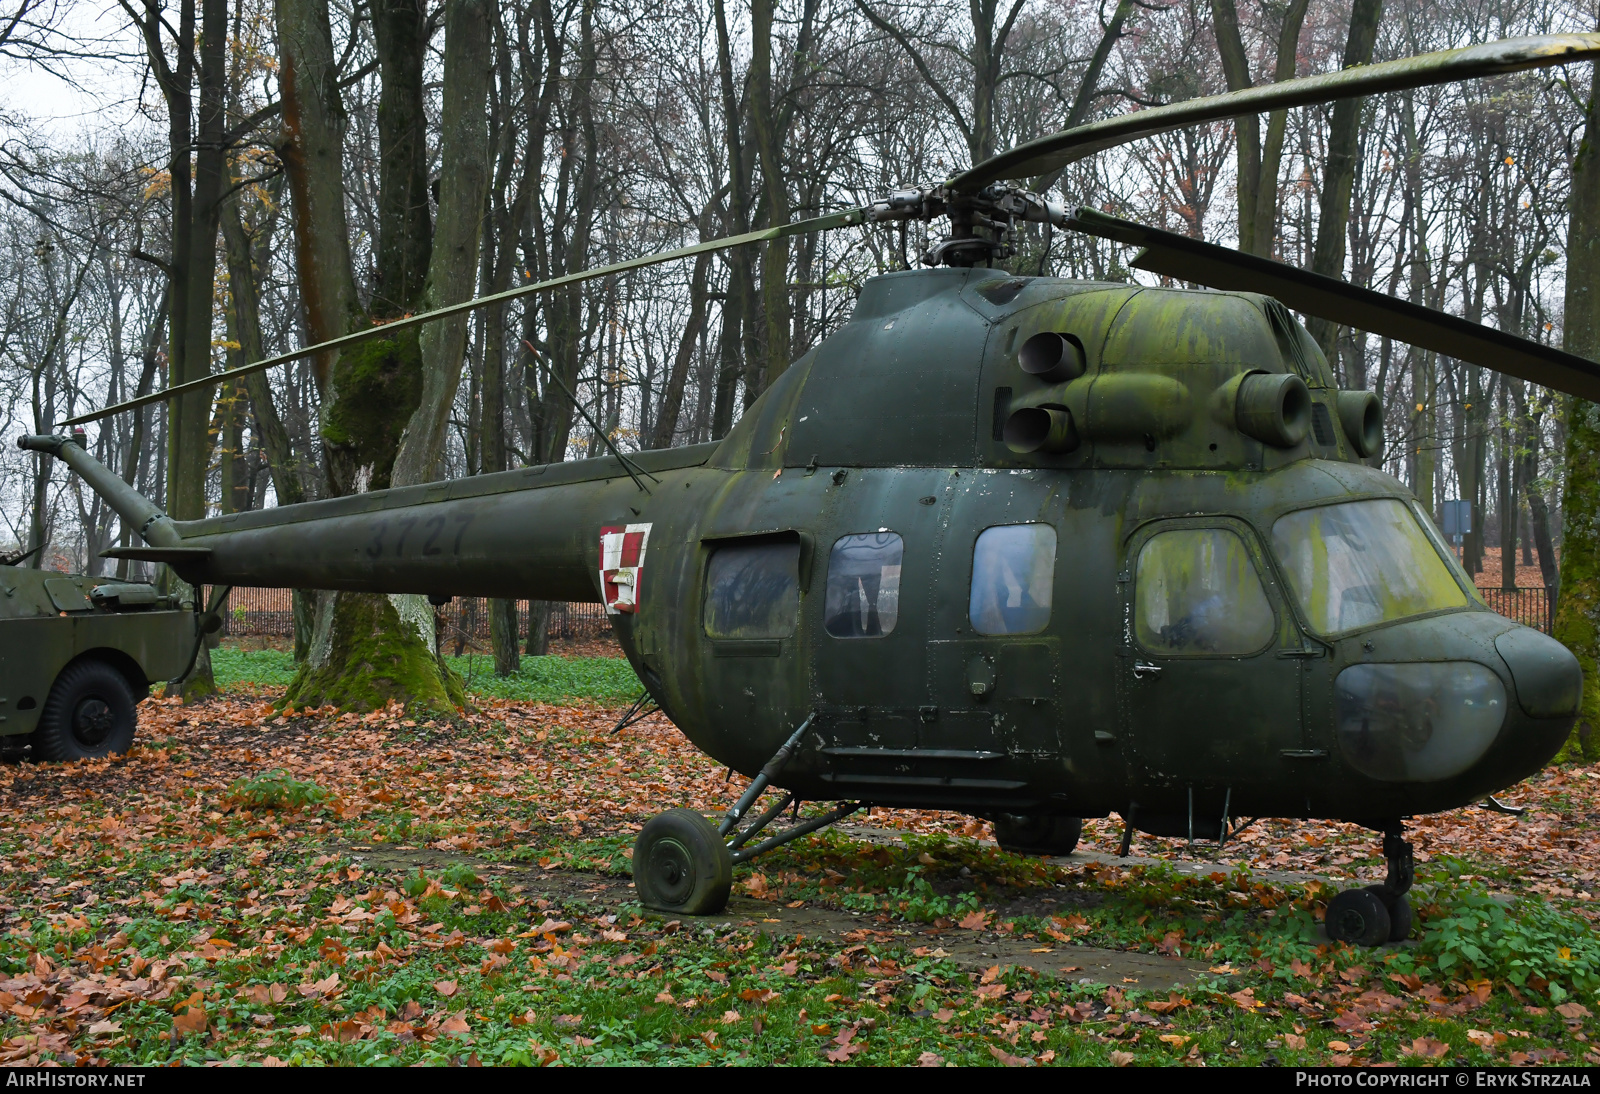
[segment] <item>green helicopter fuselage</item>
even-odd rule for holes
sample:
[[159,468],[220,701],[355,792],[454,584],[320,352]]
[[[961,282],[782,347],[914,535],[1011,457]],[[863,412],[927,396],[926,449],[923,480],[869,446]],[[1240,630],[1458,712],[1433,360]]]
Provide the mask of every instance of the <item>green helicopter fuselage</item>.
[[850,321],[783,373],[722,442],[629,456],[636,473],[609,456],[177,524],[186,579],[205,583],[606,602],[621,646],[653,697],[698,748],[738,771],[753,774],[808,716],[812,725],[778,782],[803,797],[992,814],[1126,815],[1154,834],[1216,835],[1225,815],[1325,817],[1372,823],[1464,805],[1540,769],[1565,741],[1582,691],[1576,660],[1555,641],[1489,611],[1403,484],[1362,462],[1378,445],[1373,397],[1337,389],[1321,352],[1281,305],[1261,296],[1012,276],[989,269],[928,269],[869,280]]

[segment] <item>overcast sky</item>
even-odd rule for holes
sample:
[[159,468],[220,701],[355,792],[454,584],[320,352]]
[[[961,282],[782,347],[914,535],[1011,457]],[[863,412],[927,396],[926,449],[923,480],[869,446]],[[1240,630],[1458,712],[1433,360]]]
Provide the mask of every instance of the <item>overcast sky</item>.
[[0,56],[0,109],[19,122],[30,123],[56,142],[69,143],[74,136],[147,123],[136,110],[143,69],[133,52],[140,47],[126,15],[116,3],[105,0],[63,0],[58,26],[66,35],[90,44],[89,48],[105,54],[121,54],[121,60],[98,57],[52,59],[51,66],[60,76],[39,65]]

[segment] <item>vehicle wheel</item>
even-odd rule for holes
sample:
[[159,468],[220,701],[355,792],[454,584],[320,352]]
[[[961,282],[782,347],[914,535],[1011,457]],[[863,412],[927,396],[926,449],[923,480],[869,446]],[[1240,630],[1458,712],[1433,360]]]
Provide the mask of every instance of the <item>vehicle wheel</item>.
[[1383,902],[1390,917],[1390,932],[1388,938],[1389,942],[1403,942],[1409,937],[1413,923],[1413,911],[1406,894],[1391,895],[1381,884],[1367,887]]
[[1368,947],[1381,945],[1389,941],[1391,926],[1390,916],[1383,900],[1368,888],[1342,891],[1329,902],[1325,916],[1325,930],[1330,940],[1347,942]]
[[727,903],[732,883],[731,854],[714,826],[697,811],[677,807],[649,820],[636,840],[632,862],[636,887],[643,904],[656,910],[693,915],[710,915],[721,911]]
[[1082,829],[1082,818],[1048,815],[1029,815],[999,814],[993,819],[996,840],[1001,849],[1012,853],[1054,856],[1070,855],[1078,844]]
[[136,726],[135,699],[127,681],[122,674],[104,662],[90,659],[70,663],[56,678],[45,701],[33,737],[35,755],[40,759],[61,761],[104,757],[123,753],[132,745]]

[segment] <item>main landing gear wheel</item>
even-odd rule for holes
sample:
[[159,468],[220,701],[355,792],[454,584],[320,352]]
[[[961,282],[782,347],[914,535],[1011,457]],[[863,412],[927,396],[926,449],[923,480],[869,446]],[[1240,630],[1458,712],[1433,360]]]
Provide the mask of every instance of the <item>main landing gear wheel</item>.
[[993,821],[997,845],[1003,850],[1017,854],[1063,856],[1071,854],[1078,844],[1082,829],[1082,818],[1047,815],[1030,815],[998,814]]
[[677,807],[651,819],[637,838],[632,863],[636,888],[644,905],[656,910],[689,915],[712,915],[725,908],[733,883],[731,853],[714,825],[694,810]]
[[1391,928],[1390,917],[1383,900],[1369,888],[1342,891],[1330,901],[1326,911],[1325,928],[1330,940],[1347,942],[1362,946],[1373,947],[1389,942]]
[[136,727],[135,697],[123,675],[104,661],[89,659],[71,663],[58,675],[45,701],[33,738],[35,755],[42,759],[60,761],[98,758],[125,753],[132,744]]
[[1407,940],[1413,924],[1413,913],[1407,895],[1414,879],[1414,859],[1412,845],[1403,838],[1403,828],[1398,821],[1385,828],[1383,846],[1388,872],[1384,883],[1341,892],[1329,902],[1325,916],[1325,930],[1330,940],[1347,942],[1368,947]]
[[1390,919],[1390,931],[1387,942],[1402,942],[1408,939],[1413,925],[1413,911],[1406,894],[1396,894],[1389,892],[1385,886],[1380,884],[1366,887],[1369,891],[1375,894],[1384,904]]

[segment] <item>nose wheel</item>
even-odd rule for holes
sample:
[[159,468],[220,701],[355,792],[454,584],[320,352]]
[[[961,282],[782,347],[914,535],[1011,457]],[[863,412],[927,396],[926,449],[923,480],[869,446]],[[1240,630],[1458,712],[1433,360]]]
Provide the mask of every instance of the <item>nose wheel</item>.
[[1406,940],[1409,936],[1413,922],[1413,913],[1407,895],[1414,878],[1413,846],[1403,838],[1403,827],[1397,822],[1385,831],[1383,844],[1388,873],[1384,883],[1341,892],[1329,902],[1325,915],[1325,930],[1329,939],[1368,947]]

